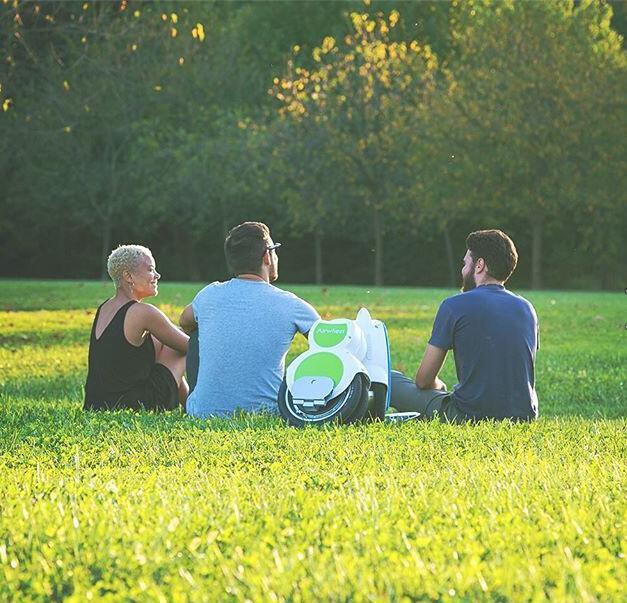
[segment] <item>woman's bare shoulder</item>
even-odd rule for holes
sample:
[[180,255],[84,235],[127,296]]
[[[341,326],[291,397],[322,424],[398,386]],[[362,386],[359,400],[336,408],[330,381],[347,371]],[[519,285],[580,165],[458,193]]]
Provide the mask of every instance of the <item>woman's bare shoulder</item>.
[[150,322],[156,320],[162,320],[166,315],[158,308],[148,303],[139,302],[132,305],[129,309],[127,314],[131,320],[143,323]]

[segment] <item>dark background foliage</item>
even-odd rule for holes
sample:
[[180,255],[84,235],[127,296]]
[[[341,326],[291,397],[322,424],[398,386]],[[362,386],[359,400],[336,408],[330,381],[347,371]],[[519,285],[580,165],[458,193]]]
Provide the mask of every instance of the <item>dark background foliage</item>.
[[[468,231],[497,226],[512,235],[521,256],[512,284],[517,287],[622,288],[627,281],[624,238],[627,225],[625,194],[625,59],[623,43],[627,14],[624,2],[508,2],[44,2],[3,0],[0,6],[0,277],[91,278],[102,276],[106,254],[119,243],[134,242],[150,246],[167,280],[213,280],[227,277],[221,247],[227,229],[248,218],[268,222],[281,248],[281,278],[283,282],[368,283],[395,285],[450,285],[456,283]],[[394,64],[392,45],[414,41],[419,49]],[[376,61],[354,52],[363,41],[363,48],[386,48]],[[345,76],[350,54],[353,63],[365,69]],[[326,72],[316,91],[313,74]],[[304,114],[289,104],[292,92]]]

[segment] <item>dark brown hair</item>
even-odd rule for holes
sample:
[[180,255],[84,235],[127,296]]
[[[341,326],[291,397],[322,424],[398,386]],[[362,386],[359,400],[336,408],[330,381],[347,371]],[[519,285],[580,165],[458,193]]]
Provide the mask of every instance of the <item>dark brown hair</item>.
[[270,230],[265,224],[258,222],[245,222],[229,230],[224,245],[225,256],[230,271],[235,275],[247,273],[256,273],[261,269],[262,259],[270,240]]
[[518,261],[518,256],[516,248],[511,238],[506,234],[500,230],[494,229],[477,231],[470,233],[466,240],[466,245],[475,263],[479,258],[483,258],[487,266],[487,271],[490,276],[499,281],[505,282],[511,275],[515,269]]

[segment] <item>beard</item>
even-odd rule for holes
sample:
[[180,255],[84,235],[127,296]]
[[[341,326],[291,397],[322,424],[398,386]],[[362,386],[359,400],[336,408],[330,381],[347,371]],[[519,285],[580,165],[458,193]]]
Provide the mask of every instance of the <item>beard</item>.
[[466,292],[470,291],[477,286],[474,274],[474,264],[473,267],[473,271],[466,275],[462,276],[462,284],[461,291]]

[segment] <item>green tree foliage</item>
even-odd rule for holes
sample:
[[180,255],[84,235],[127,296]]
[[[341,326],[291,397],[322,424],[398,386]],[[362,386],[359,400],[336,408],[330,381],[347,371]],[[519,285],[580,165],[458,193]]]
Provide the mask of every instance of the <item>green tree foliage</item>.
[[400,218],[402,193],[407,183],[408,131],[414,113],[432,89],[437,60],[427,45],[422,47],[415,41],[393,41],[389,33],[399,21],[399,13],[393,10],[387,18],[381,12],[372,17],[366,13],[351,13],[353,32],[340,41],[328,36],[312,53],[316,65],[310,69],[288,62],[288,73],[282,78],[275,78],[274,96],[282,103],[280,115],[302,122],[311,121],[327,131],[325,152],[343,172],[346,189],[352,189],[356,202],[350,210],[357,215],[366,215],[370,218],[375,251],[374,282],[380,286],[384,281],[383,247],[388,221]]
[[279,119],[274,122],[270,131],[273,146],[272,157],[272,171],[279,179],[280,200],[284,202],[291,228],[312,244],[315,270],[315,283],[320,284],[324,283],[323,250],[325,238],[341,236],[347,224],[351,224],[350,205],[350,192],[345,185],[344,176],[341,172],[335,158],[329,151],[331,145],[329,129],[312,119],[301,120]]
[[615,203],[621,194],[612,173],[625,184],[620,157],[617,162],[616,149],[621,143],[615,138],[624,116],[625,80],[625,60],[619,36],[609,27],[611,12],[607,6],[591,2],[575,5],[568,1],[555,2],[459,2],[452,30],[455,44],[451,65],[455,78],[449,97],[454,136],[459,146],[464,175],[476,174],[474,188],[462,182],[466,195],[476,195],[472,204],[484,207],[503,220],[508,216],[517,216],[527,223],[532,253],[531,285],[535,288],[541,287],[543,249],[549,223],[561,220],[563,215],[587,213],[598,226],[603,219],[604,208]]
[[[602,0],[539,2],[347,2],[116,2],[0,0],[0,247],[4,275],[92,276],[103,270],[103,258],[117,242],[137,241],[152,246],[167,274],[179,278],[221,278],[226,275],[221,248],[224,231],[242,219],[266,219],[289,250],[282,263],[285,278],[296,281],[372,280],[406,284],[454,284],[465,233],[478,227],[499,226],[512,233],[522,252],[517,283],[613,287],[624,282],[625,180],[625,57],[620,34],[625,29],[623,5]],[[70,265],[63,261],[68,249],[81,249]]]

